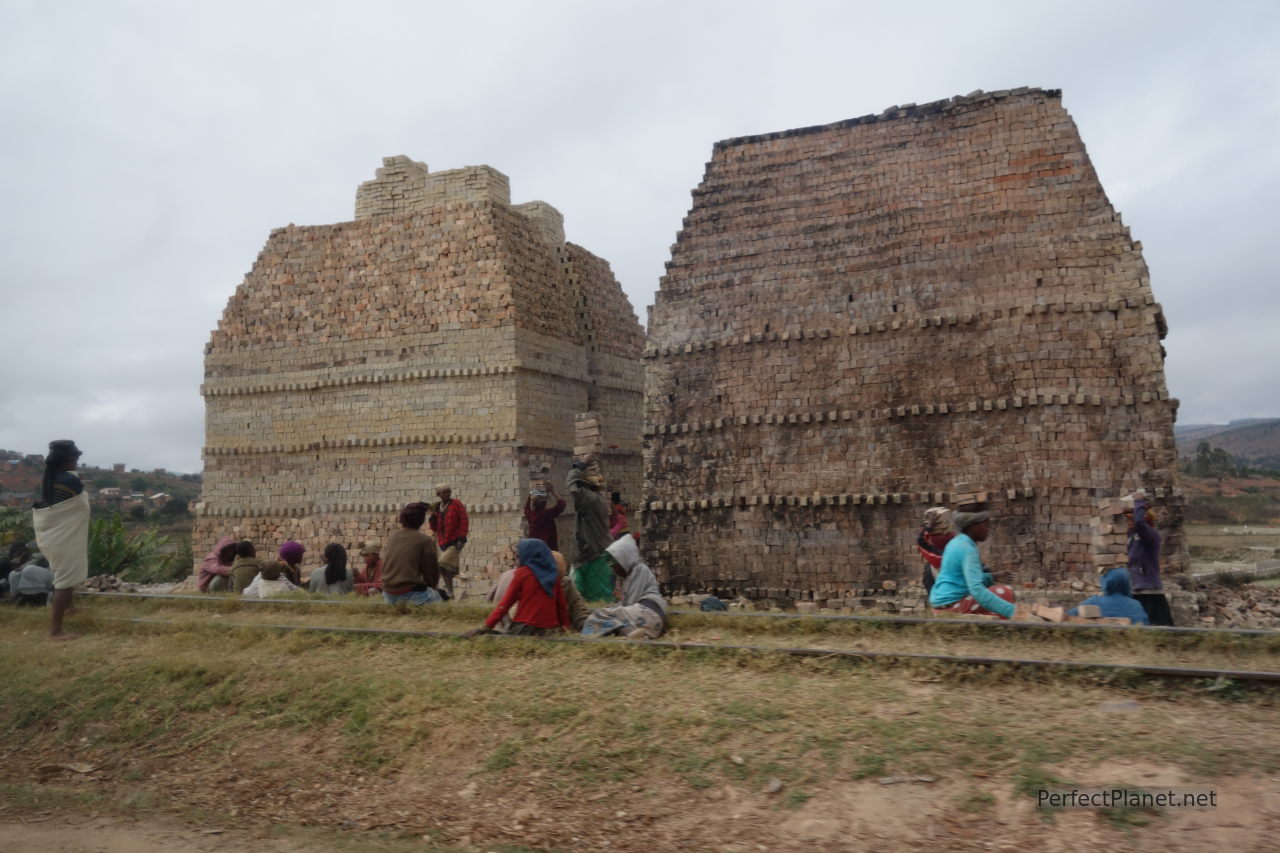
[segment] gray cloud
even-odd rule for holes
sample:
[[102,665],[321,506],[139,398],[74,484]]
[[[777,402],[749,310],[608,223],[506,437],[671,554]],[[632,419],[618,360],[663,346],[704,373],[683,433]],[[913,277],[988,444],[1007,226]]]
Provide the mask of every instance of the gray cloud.
[[1030,85],[1061,88],[1112,200],[1140,240],[1170,322],[1168,382],[1188,422],[1277,413],[1269,380],[1280,358],[1278,301],[1269,255],[1279,185],[1280,15],[1272,3],[1074,3],[1069,11],[1020,3],[849,4],[844,2],[534,3],[82,2],[9,2],[0,8],[0,194],[0,284],[10,335],[0,371],[0,446],[37,453],[51,437],[75,436],[91,463],[197,470],[202,439],[201,352],[221,310],[273,227],[350,219],[355,189],[388,154],[405,153],[440,169],[484,162],[510,174],[514,200],[544,199],[563,211],[569,238],[610,260],[642,320],[714,140],[824,122],[971,91]]

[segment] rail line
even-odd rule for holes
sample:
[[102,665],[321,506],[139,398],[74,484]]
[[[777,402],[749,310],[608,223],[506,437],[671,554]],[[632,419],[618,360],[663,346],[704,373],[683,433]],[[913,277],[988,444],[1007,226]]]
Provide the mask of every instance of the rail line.
[[[961,666],[999,666],[1032,669],[1139,675],[1150,678],[1233,681],[1271,686],[1280,685],[1280,672],[1223,669],[1219,668],[1196,668],[1019,658],[798,647],[785,647],[654,640],[650,641],[626,641],[639,647],[674,651],[747,652],[809,658],[896,662],[927,662]],[[201,627],[342,635],[447,640],[464,640],[461,633],[422,630],[230,622],[202,623]],[[530,638],[487,634],[487,639],[502,641],[532,639],[552,643],[576,645],[596,645],[602,641],[570,636]],[[177,620],[119,617],[97,617],[103,620],[144,626],[191,627],[194,623]]]
[[[1138,630],[1174,635],[1280,637],[1280,629],[1215,628],[1193,627],[1090,625],[1079,623],[1025,622],[937,617],[901,617],[851,614],[799,614],[758,611],[709,611],[673,609],[670,614],[735,619],[809,620],[907,626],[918,625],[976,628],[981,630],[1002,631],[1036,630],[1097,632]],[[163,601],[167,600],[209,603],[232,601],[254,604],[271,604],[353,606],[368,602],[335,598],[294,599],[290,598],[255,599],[251,598],[232,598],[206,594],[194,595],[163,593],[132,593],[93,591],[79,591],[79,595]]]

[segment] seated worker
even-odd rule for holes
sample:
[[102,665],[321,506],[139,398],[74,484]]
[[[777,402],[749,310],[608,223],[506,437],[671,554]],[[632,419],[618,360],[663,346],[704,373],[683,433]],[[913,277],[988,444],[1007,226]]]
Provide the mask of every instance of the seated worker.
[[[550,551],[556,563],[569,612],[570,622],[574,631],[580,631],[591,611],[579,593],[568,572],[567,561],[563,554],[557,551]],[[488,593],[486,600],[495,604],[502,601],[514,578],[516,571],[515,566],[500,576],[493,590]],[[501,618],[496,625],[492,626],[495,631],[502,633],[508,633],[514,620],[509,612]]]
[[226,536],[219,539],[211,552],[203,558],[198,576],[198,588],[200,592],[226,592],[232,588],[231,569],[237,555],[236,550],[237,544],[233,537]]
[[0,559],[0,595],[6,598],[10,598],[16,596],[16,591],[11,589],[9,582],[9,575],[16,572],[20,573],[21,567],[28,561],[29,553],[26,543],[21,542],[14,542],[9,545],[6,555]]
[[622,587],[622,604],[596,609],[587,619],[581,631],[582,635],[588,637],[601,637],[616,633],[629,639],[657,639],[665,631],[667,608],[652,570],[641,560],[634,537],[628,533],[607,546],[606,552],[614,574],[620,579]]
[[403,506],[399,516],[401,528],[391,534],[384,550],[382,576],[384,600],[389,604],[407,604],[422,605],[444,601],[436,587],[441,581],[435,540],[419,531],[426,520],[429,506],[422,502],[414,502]]
[[[1130,576],[1126,568],[1118,567],[1106,571],[1101,578],[1102,595],[1092,596],[1081,602],[1081,606],[1094,605],[1100,607],[1102,617],[1114,617],[1127,618],[1134,624],[1148,625],[1150,620],[1142,605],[1133,595]],[[1078,615],[1078,607],[1067,610],[1067,615],[1074,616]]]
[[505,593],[486,620],[484,627],[467,632],[465,636],[473,636],[493,630],[514,606],[518,606],[507,633],[514,635],[535,636],[545,635],[558,629],[569,630],[571,626],[566,597],[561,580],[561,572],[546,543],[539,539],[521,539],[517,546],[517,565]]
[[266,599],[281,596],[300,589],[284,576],[280,563],[274,561],[270,561],[264,565],[259,573],[242,593],[245,597]]
[[329,543],[324,550],[325,567],[313,570],[310,575],[309,588],[310,593],[329,595],[344,595],[354,590],[355,576],[347,565],[347,551],[340,543]]
[[381,545],[377,541],[371,540],[366,542],[361,546],[360,553],[364,562],[364,566],[355,576],[354,592],[363,596],[381,594],[382,590],[382,570]]
[[927,594],[932,588],[941,565],[941,560],[945,547],[955,535],[951,520],[951,511],[945,507],[938,506],[926,510],[923,523],[917,538],[917,546],[925,562],[923,577],[923,584]]
[[49,596],[54,590],[54,577],[47,558],[40,554],[35,554],[27,564],[20,570],[20,574],[16,581],[16,606],[43,607],[47,605]]
[[252,542],[247,539],[238,543],[236,547],[236,558],[231,567],[232,592],[243,593],[252,581],[263,570],[263,561],[256,557],[256,551]]
[[957,512],[953,514],[953,525],[957,533],[945,547],[939,573],[929,595],[929,602],[936,615],[960,614],[996,615],[1006,620],[1014,617],[1016,611],[1013,589],[1003,584],[995,584],[994,576],[986,570],[981,561],[977,545],[989,537],[990,512],[977,512]]
[[281,570],[284,577],[297,587],[302,588],[303,584],[301,576],[301,563],[306,550],[303,544],[290,540],[282,544],[277,551]]

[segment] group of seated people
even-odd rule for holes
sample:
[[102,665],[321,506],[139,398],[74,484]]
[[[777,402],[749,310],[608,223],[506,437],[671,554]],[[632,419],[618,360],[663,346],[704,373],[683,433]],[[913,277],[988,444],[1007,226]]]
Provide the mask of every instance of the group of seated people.
[[[347,551],[335,542],[324,548],[324,566],[313,569],[304,584],[300,571],[305,551],[301,544],[290,540],[279,547],[276,558],[258,558],[253,543],[224,536],[202,562],[197,585],[202,592],[232,591],[250,597],[268,598],[303,589],[319,594],[380,594],[389,605],[424,605],[445,601],[449,594],[442,588],[438,550],[435,540],[421,530],[430,508],[426,503],[413,502],[401,509],[398,529],[387,538],[385,548],[368,541],[360,548],[365,567],[354,574],[347,565]],[[667,606],[653,572],[641,559],[635,538],[624,533],[607,548],[606,555],[613,572],[619,604],[593,609],[587,605],[567,571],[567,560],[540,539],[528,538],[518,541],[516,566],[504,573],[487,598],[496,604],[484,626],[468,632],[467,636],[496,631],[529,636],[569,630],[590,637],[618,635],[633,639],[656,639],[666,630]]]
[[[932,611],[938,615],[993,615],[1003,619],[1024,619],[1030,617],[1025,605],[1016,603],[1013,589],[1008,585],[1009,573],[994,573],[982,563],[977,546],[989,537],[991,516],[989,511],[970,512],[952,511],[943,506],[928,509],[917,539],[917,547],[925,560],[924,583]],[[1078,606],[1067,611],[1067,615],[1077,616],[1080,606],[1098,606],[1101,616],[1127,618],[1134,625],[1150,624],[1147,608],[1135,596],[1129,572],[1123,565],[1105,568],[1100,578],[1102,594],[1089,597]],[[1131,529],[1133,512],[1129,512]]]
[[254,543],[248,540],[238,541],[231,537],[222,537],[202,562],[197,581],[200,592],[232,592],[251,597],[266,598],[274,597],[301,589],[320,594],[344,594],[354,592],[363,596],[382,592],[382,566],[379,543],[371,541],[363,544],[360,551],[365,566],[354,573],[348,565],[348,552],[340,543],[330,543],[323,551],[324,564],[312,570],[306,580],[302,576],[302,565],[305,549],[301,543],[290,540],[280,546],[275,557],[258,557]]
[[10,545],[6,554],[0,561],[0,596],[7,602],[20,606],[44,607],[48,602],[49,596],[54,591],[54,575],[50,568],[48,559],[38,551],[36,543],[15,542]]

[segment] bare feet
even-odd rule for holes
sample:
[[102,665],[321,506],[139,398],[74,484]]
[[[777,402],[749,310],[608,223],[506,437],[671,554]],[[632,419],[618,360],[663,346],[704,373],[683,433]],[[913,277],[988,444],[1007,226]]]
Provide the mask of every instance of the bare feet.
[[63,631],[58,633],[49,635],[49,640],[60,641],[77,639],[80,635]]

